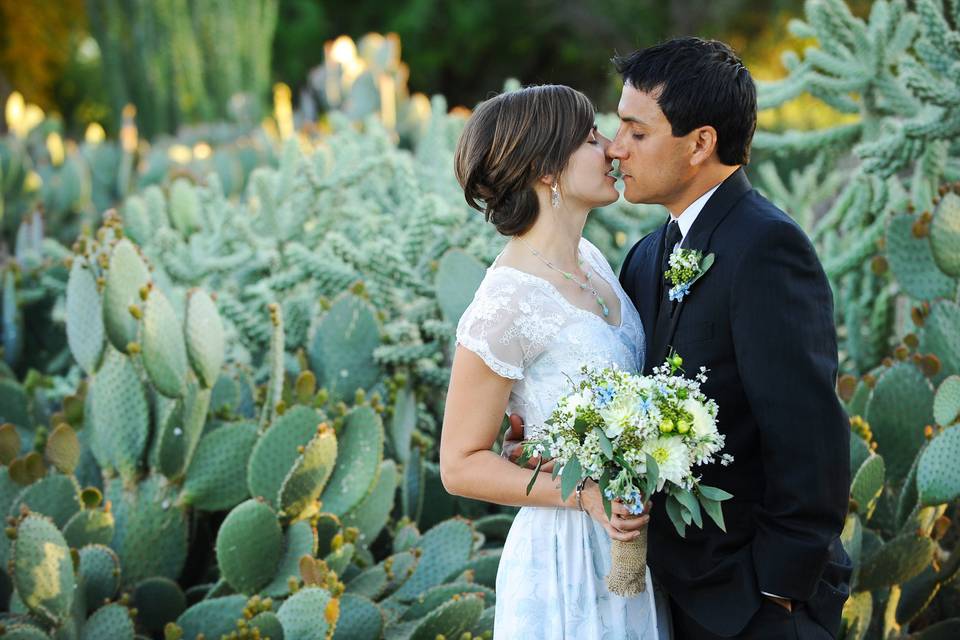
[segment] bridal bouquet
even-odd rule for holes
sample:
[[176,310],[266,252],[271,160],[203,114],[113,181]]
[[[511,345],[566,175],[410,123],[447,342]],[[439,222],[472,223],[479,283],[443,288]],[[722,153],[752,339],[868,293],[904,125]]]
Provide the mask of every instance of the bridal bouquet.
[[[705,367],[692,380],[677,374],[683,361],[675,354],[649,376],[634,375],[616,368],[582,368],[580,381],[572,384],[572,392],[561,398],[551,416],[525,443],[518,464],[525,465],[533,456],[541,458],[526,491],[531,491],[544,458],[554,459],[553,478],[560,477],[564,500],[588,477],[599,484],[608,519],[613,501],[619,500],[634,514],[642,514],[645,502],[654,492],[666,492],[666,512],[681,537],[690,523],[702,527],[702,510],[724,531],[721,502],[733,496],[720,489],[701,484],[694,468],[717,461],[727,466],[733,459],[729,454],[719,454],[725,443],[716,426],[717,404],[702,393],[699,386],[707,380]],[[612,593],[629,597],[645,590],[646,528],[633,542],[612,541],[612,566],[606,584]]]

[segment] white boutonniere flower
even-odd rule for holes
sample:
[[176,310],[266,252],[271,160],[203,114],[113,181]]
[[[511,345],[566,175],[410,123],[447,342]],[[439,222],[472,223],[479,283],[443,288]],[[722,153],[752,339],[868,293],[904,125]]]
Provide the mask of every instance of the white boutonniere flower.
[[689,292],[693,284],[709,270],[715,260],[715,255],[711,253],[704,256],[701,251],[693,249],[685,249],[677,245],[673,250],[669,258],[669,269],[664,272],[664,276],[671,285],[668,295],[671,301],[680,302]]

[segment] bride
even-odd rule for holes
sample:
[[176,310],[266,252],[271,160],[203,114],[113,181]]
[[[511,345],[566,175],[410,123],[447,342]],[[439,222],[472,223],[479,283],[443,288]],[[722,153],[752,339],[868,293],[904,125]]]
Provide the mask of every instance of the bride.
[[610,568],[610,539],[632,541],[647,524],[649,515],[632,516],[617,502],[608,521],[597,484],[589,481],[564,502],[557,482],[545,471],[527,495],[530,472],[491,452],[505,414],[517,413],[527,420],[527,435],[548,416],[582,365],[615,365],[635,373],[643,370],[644,336],[639,317],[600,251],[581,235],[590,210],[617,201],[618,195],[605,149],[609,142],[596,131],[593,105],[582,93],[565,86],[528,87],[492,98],[477,107],[460,137],[455,159],[455,171],[469,203],[510,240],[491,265],[457,328],[457,346],[447,398],[440,450],[441,478],[448,493],[520,508],[508,535],[497,572],[495,639],[654,639],[668,635],[659,623],[652,589],[630,599],[609,593],[604,580]]

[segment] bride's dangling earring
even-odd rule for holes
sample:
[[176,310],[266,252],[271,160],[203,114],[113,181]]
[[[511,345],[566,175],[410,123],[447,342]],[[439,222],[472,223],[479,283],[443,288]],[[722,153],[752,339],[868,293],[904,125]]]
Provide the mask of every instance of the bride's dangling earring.
[[551,203],[553,208],[557,209],[560,205],[560,197],[558,183],[555,179],[551,187]]

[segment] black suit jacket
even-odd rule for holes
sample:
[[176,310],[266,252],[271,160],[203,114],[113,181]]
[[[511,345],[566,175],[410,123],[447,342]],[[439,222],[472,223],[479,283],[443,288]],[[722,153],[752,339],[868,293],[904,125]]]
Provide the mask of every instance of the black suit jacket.
[[754,190],[740,168],[717,189],[700,213],[681,246],[715,254],[714,264],[693,286],[683,301],[675,304],[667,333],[653,336],[660,300],[662,246],[666,225],[640,240],[628,253],[619,279],[640,313],[647,338],[645,372],[662,363],[672,346],[682,358],[690,376],[706,365],[710,372],[702,391],[719,403],[718,428],[726,437],[725,451],[736,458],[732,465],[701,467],[703,483],[729,491],[735,497],[723,503],[726,534],[705,517],[703,529],[688,526],[685,539],[680,538],[666,514],[662,497],[656,497],[649,527],[649,562],[652,572],[679,608],[711,632],[727,638],[742,630],[760,606],[763,591],[804,603],[813,617],[837,635],[842,605],[849,592],[850,561],[839,542],[849,502],[849,423],[834,391],[838,365],[832,293],[812,244],[794,221]]

